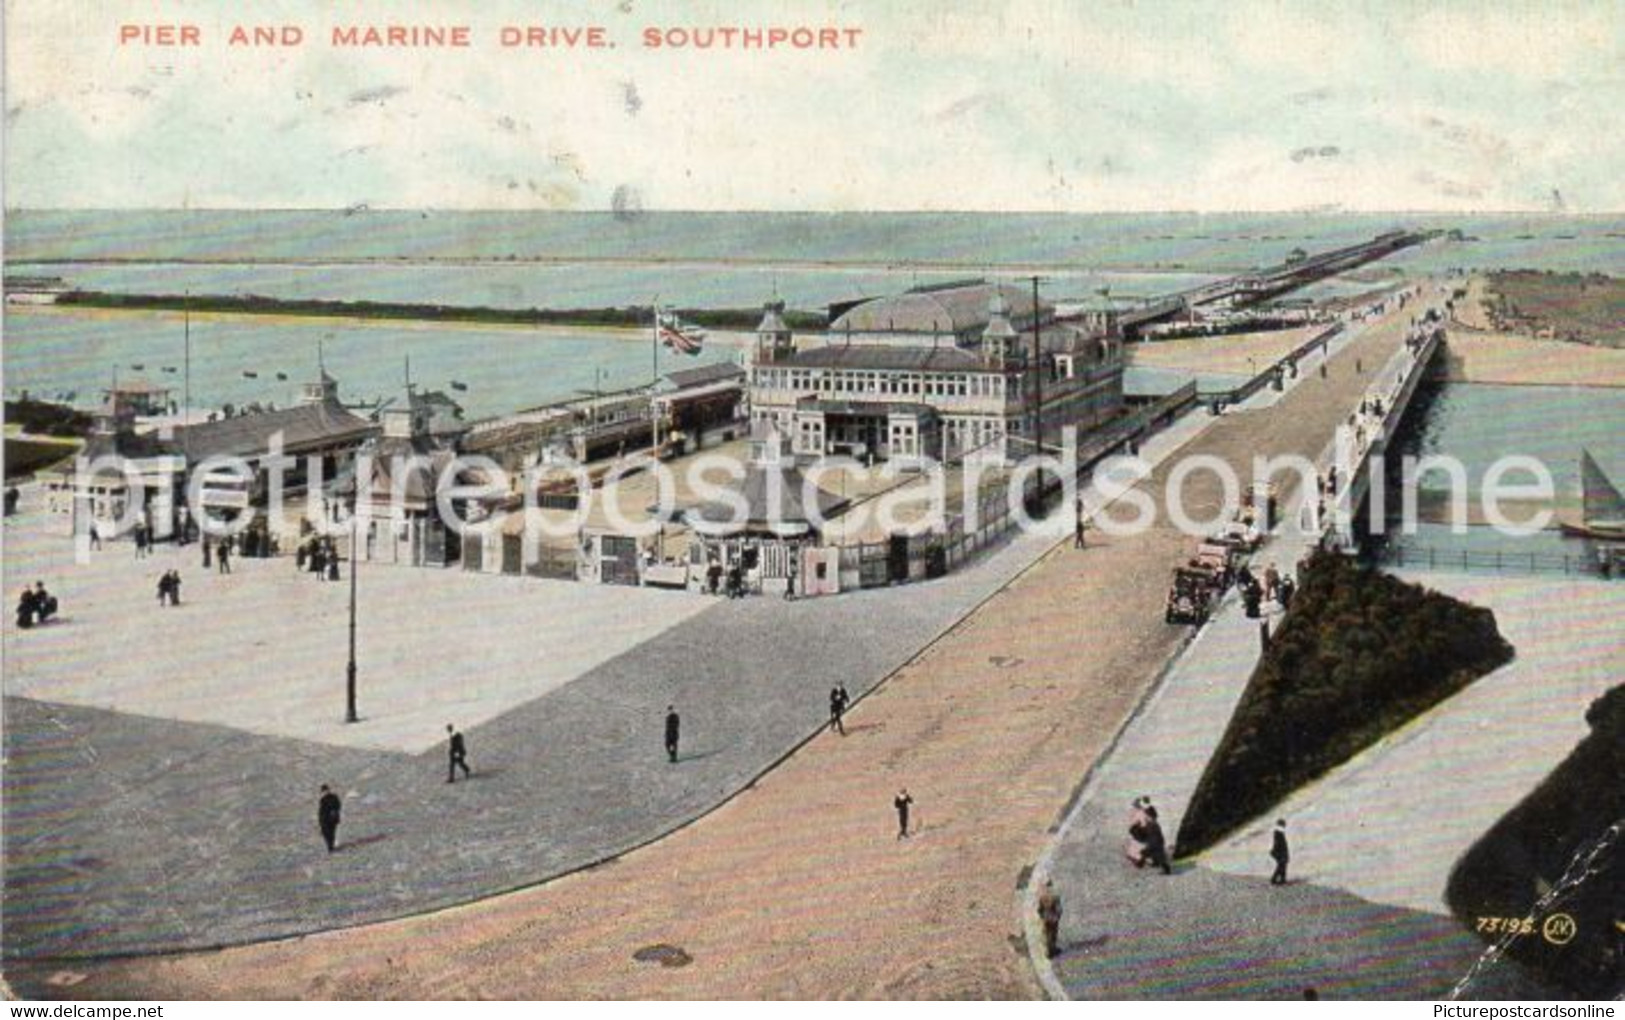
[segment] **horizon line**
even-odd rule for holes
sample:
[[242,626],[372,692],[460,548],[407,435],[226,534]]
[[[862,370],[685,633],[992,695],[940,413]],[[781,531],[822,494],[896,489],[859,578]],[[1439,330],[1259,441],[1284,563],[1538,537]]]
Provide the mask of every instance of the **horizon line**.
[[223,212],[263,213],[312,212],[360,215],[369,212],[398,212],[610,215],[632,220],[648,213],[836,216],[843,215],[1120,216],[1155,215],[1203,216],[1238,215],[1333,216],[1534,216],[1575,218],[1625,216],[1625,210],[1558,210],[1527,208],[1456,210],[1432,209],[1350,209],[1321,207],[1290,209],[1197,209],[1187,208],[1099,210],[992,209],[961,208],[945,209],[874,208],[861,209],[679,208],[642,209],[635,212],[617,211],[611,207],[570,209],[438,206],[367,206],[360,208],[353,206],[5,206],[4,213],[65,212]]

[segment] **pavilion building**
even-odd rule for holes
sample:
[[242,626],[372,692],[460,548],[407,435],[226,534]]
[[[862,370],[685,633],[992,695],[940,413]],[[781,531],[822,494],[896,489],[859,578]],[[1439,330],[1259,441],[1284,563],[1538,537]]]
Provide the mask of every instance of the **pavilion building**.
[[749,404],[753,424],[769,424],[791,439],[794,454],[805,457],[844,453],[864,460],[1015,461],[1034,451],[1036,423],[1042,417],[1044,446],[1054,450],[1068,426],[1086,433],[1120,416],[1123,405],[1123,357],[1121,340],[1107,316],[1062,320],[1048,303],[1035,304],[1031,293],[1015,285],[977,280],[923,288],[831,308],[832,320],[823,336],[797,339],[784,322],[782,301],[767,305],[750,369]]

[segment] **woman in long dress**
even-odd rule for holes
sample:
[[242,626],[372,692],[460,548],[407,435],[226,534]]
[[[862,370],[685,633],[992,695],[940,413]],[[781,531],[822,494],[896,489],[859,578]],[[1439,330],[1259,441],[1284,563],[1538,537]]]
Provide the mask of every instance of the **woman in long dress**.
[[1128,838],[1125,844],[1125,853],[1129,861],[1137,868],[1143,867],[1149,861],[1149,848],[1148,841],[1151,819],[1147,812],[1149,797],[1138,797],[1132,803]]

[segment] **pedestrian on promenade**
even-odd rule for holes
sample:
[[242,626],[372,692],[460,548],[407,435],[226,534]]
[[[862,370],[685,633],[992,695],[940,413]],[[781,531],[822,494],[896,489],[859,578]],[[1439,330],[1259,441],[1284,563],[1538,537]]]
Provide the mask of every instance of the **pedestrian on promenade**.
[[179,606],[181,603],[181,578],[178,569],[172,569],[169,573],[170,580],[169,587],[169,595],[171,606]]
[[1356,374],[1363,374],[1363,360],[1357,358],[1356,363]]
[[466,760],[467,756],[466,745],[464,737],[452,724],[447,724],[446,729],[449,736],[448,751],[449,756],[447,784],[455,782],[457,769],[461,768],[466,778],[471,777],[471,771]]
[[1154,867],[1160,868],[1166,876],[1172,874],[1171,862],[1167,850],[1166,838],[1160,825],[1156,808],[1147,801],[1143,809],[1147,818],[1146,831],[1146,856],[1149,863]]
[[678,755],[680,736],[680,717],[674,706],[669,705],[665,721],[665,746],[670,763],[677,763]]
[[1278,599],[1280,579],[1280,575],[1275,562],[1271,561],[1267,566],[1263,575],[1264,597],[1266,601],[1274,601]]
[[329,853],[335,852],[337,845],[337,831],[341,820],[342,802],[338,795],[323,783],[318,806],[318,825]]
[[1053,881],[1046,881],[1037,901],[1037,911],[1043,927],[1046,957],[1052,959],[1058,955],[1059,928],[1062,916],[1062,907],[1060,897],[1055,891]]
[[1326,363],[1322,361],[1319,366],[1319,377],[1324,380],[1328,377],[1328,372]]
[[1289,575],[1280,579],[1278,601],[1283,612],[1289,608],[1296,587],[1295,583]]
[[318,580],[326,581],[326,568],[327,550],[324,542],[318,542],[312,549],[310,555],[310,570],[317,575]]
[[19,600],[16,612],[16,623],[19,629],[31,629],[35,624],[35,599],[33,590],[25,586]]
[[218,569],[218,573],[223,575],[231,573],[230,560],[233,544],[232,538],[228,536],[221,540],[216,557]]
[[89,524],[87,529],[90,549],[96,551],[100,551],[102,547],[101,529],[98,521],[92,520]]
[[1081,495],[1077,498],[1075,512],[1075,526],[1074,549],[1082,549],[1086,547],[1086,532],[1088,524],[1085,501]]
[[33,592],[34,610],[38,623],[43,624],[47,622],[58,612],[58,600],[47,592],[43,581],[37,581]]
[[341,578],[340,573],[339,559],[335,552],[327,557],[327,572],[326,577],[328,581],[338,582]]
[[1275,863],[1275,869],[1270,881],[1272,885],[1287,885],[1287,870],[1290,857],[1290,851],[1286,834],[1286,821],[1279,818],[1272,833],[1272,843],[1270,854]]
[[1267,653],[1270,647],[1271,633],[1268,619],[1260,619],[1259,627],[1260,639],[1260,650],[1261,654]]
[[20,491],[14,486],[9,486],[5,489],[4,498],[4,516],[8,517],[14,515],[17,511],[20,498]]
[[830,715],[828,728],[837,731],[844,736],[844,713],[849,703],[849,699],[843,684],[839,684],[831,689],[829,697],[829,705]]
[[1151,801],[1148,797],[1138,797],[1132,802],[1128,839],[1125,846],[1125,855],[1136,868],[1141,868],[1148,862],[1148,849],[1147,844],[1149,828],[1149,818],[1146,813]]
[[910,810],[913,800],[907,789],[903,787],[894,799],[894,807],[897,813],[899,827],[898,840],[910,838],[909,824]]
[[205,534],[202,538],[201,542],[202,558],[202,565],[203,569],[208,570],[212,565],[212,548],[213,544],[209,536]]
[[145,558],[148,554],[149,536],[145,522],[137,522],[133,531],[133,537],[135,545],[135,558]]
[[167,570],[159,579],[157,583],[157,595],[160,607],[171,603],[173,579],[173,573]]

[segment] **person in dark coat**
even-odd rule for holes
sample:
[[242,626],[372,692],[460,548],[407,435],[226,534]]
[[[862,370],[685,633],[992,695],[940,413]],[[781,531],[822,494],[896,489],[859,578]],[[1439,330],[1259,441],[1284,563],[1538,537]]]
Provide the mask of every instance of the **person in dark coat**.
[[831,689],[829,697],[829,710],[830,714],[828,728],[839,732],[844,736],[844,729],[843,716],[845,708],[844,691],[842,687],[838,686]]
[[325,784],[321,788],[321,795],[318,805],[318,822],[321,833],[329,853],[335,852],[337,844],[336,837],[341,818],[342,804],[340,797]]
[[202,565],[203,569],[208,570],[212,565],[212,560],[213,544],[211,539],[206,533],[201,539]]
[[671,763],[677,763],[680,735],[680,718],[674,706],[668,706],[668,712],[665,719],[665,748]]
[[910,838],[909,823],[910,810],[913,800],[907,789],[903,787],[894,799],[894,807],[897,813],[899,827],[898,840]]
[[216,557],[219,574],[231,574],[230,557],[232,551],[233,541],[231,537],[227,536],[221,540]]
[[1062,916],[1062,907],[1059,895],[1055,891],[1053,881],[1046,881],[1037,901],[1037,912],[1042,923],[1045,943],[1046,956],[1052,959],[1059,954],[1059,929]]
[[169,604],[171,577],[170,572],[165,572],[158,580],[156,588],[159,605],[162,606]]
[[179,606],[181,603],[181,586],[182,582],[178,569],[172,569],[169,573],[170,580],[169,587],[169,595],[171,606]]
[[462,768],[465,778],[472,776],[466,760],[467,756],[466,745],[464,737],[452,724],[447,724],[446,729],[449,736],[448,752],[449,756],[447,783],[454,783],[457,769]]
[[339,559],[336,555],[331,555],[327,558],[326,573],[327,580],[335,582],[341,580],[340,573]]
[[22,629],[31,629],[35,623],[35,600],[33,590],[29,588],[24,587],[17,606],[16,615],[17,626]]
[[44,624],[57,614],[58,600],[47,592],[43,581],[37,581],[34,590],[34,612],[40,624]]
[[315,573],[319,580],[326,581],[326,550],[324,544],[316,543],[311,550],[309,559],[311,572]]
[[1287,885],[1287,870],[1290,858],[1290,851],[1286,833],[1286,821],[1279,818],[1273,831],[1270,855],[1275,863],[1275,869],[1270,881],[1272,885]]

